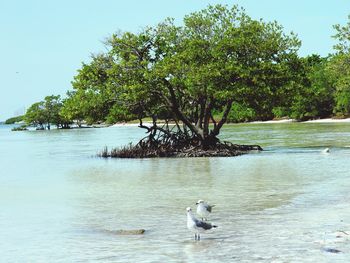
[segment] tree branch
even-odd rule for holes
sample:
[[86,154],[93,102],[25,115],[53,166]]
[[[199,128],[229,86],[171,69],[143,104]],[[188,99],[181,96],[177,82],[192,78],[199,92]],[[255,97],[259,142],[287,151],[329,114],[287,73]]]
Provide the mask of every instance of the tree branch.
[[203,128],[203,122],[205,107],[205,100],[202,98],[200,98],[200,100],[199,104],[200,108],[198,122],[197,121],[196,125],[198,128]]
[[209,99],[209,101],[205,109],[203,123],[203,134],[205,138],[209,133],[209,122],[211,113],[212,105],[212,99]]
[[149,133],[151,130],[151,128],[147,126],[143,125],[142,118],[139,118],[139,126],[138,127],[146,129],[148,131],[145,133]]
[[203,139],[203,130],[202,130],[197,127],[190,121],[188,119],[182,112],[179,107],[178,101],[177,101],[175,93],[173,88],[170,82],[164,78],[163,77],[163,82],[167,88],[169,92],[170,96],[170,105],[172,110],[179,120],[180,120],[195,134],[202,139]]
[[217,125],[217,123],[214,118],[211,112],[210,113],[210,119],[211,119],[214,126],[214,131],[216,129]]
[[219,135],[220,130],[225,122],[227,121],[227,117],[231,109],[233,101],[233,99],[231,99],[227,101],[225,111],[224,111],[222,119],[221,119],[211,132],[212,137],[213,136],[215,136]]
[[159,96],[159,98],[163,99],[165,103],[168,107],[171,107],[172,103],[171,102],[164,94],[165,93],[162,93],[156,90],[152,90],[151,93],[151,94],[155,94],[155,95]]

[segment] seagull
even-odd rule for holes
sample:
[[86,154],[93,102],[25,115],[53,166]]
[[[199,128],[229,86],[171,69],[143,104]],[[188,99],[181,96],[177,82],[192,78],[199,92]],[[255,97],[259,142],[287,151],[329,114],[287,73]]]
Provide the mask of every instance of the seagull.
[[202,219],[206,221],[209,214],[211,213],[212,209],[215,205],[210,205],[205,202],[202,200],[198,200],[197,204],[196,202],[197,208],[197,213]]
[[192,213],[192,211],[191,207],[187,207],[187,225],[188,229],[194,232],[195,232],[195,240],[200,240],[200,232],[205,232],[203,231],[209,230],[213,228],[215,228],[218,226],[211,224],[213,223],[207,223],[196,218],[194,216]]
[[330,149],[328,148],[324,148],[326,149],[322,150],[323,151],[321,152],[325,154],[330,153]]

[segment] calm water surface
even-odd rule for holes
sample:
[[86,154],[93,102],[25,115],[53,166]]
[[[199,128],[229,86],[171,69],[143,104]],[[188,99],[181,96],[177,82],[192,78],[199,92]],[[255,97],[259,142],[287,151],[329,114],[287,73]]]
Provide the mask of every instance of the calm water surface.
[[[11,126],[0,126],[0,262],[350,262],[350,236],[336,237],[337,230],[350,231],[350,124],[322,124],[290,123],[286,124],[258,124],[230,125],[224,128],[221,137],[236,143],[259,144],[265,148],[264,152],[229,158],[157,159],[129,160],[95,158],[95,154],[105,146],[119,146],[138,139],[144,134],[138,127],[115,127],[96,129],[11,132]],[[186,228],[186,206],[194,206],[197,199],[205,199],[216,205],[210,220],[219,226],[214,232],[203,234],[201,242],[196,242]],[[143,228],[147,230],[144,236],[118,236],[114,231],[121,229],[134,229]],[[341,253],[326,253],[327,248],[339,249]],[[331,149],[330,155],[320,153],[326,146]]]

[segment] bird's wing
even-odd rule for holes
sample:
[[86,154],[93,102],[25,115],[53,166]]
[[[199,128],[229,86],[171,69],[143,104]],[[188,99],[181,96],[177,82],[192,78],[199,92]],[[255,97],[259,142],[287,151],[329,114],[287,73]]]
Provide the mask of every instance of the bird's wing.
[[213,205],[205,204],[205,207],[208,212],[212,212],[212,208],[216,205]]
[[212,228],[213,226],[211,224],[198,220],[195,221],[196,226],[205,229],[203,230],[208,230]]

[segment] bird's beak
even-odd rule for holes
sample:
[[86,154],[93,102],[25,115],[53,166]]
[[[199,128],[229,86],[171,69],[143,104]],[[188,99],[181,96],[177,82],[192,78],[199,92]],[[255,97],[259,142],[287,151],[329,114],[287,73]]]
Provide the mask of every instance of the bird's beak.
[[198,203],[197,201],[196,205],[200,204]]

